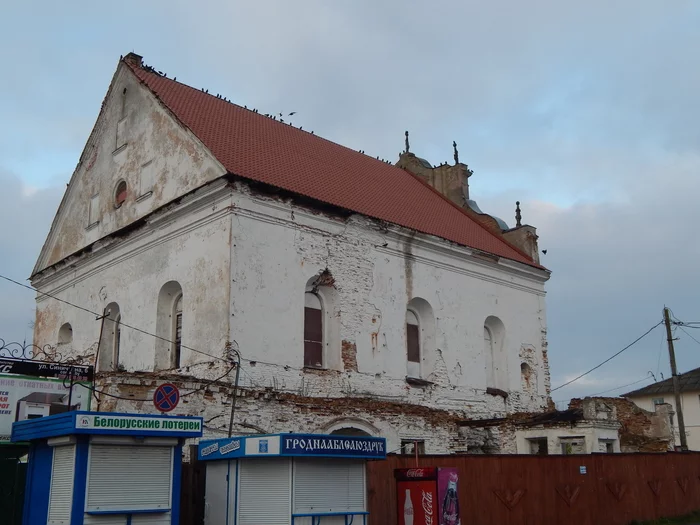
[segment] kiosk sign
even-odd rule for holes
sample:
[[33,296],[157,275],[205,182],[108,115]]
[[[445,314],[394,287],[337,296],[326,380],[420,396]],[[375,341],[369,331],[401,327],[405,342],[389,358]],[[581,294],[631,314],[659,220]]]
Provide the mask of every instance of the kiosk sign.
[[289,437],[283,436],[282,453],[291,455],[350,456],[373,457],[382,458],[386,457],[385,440],[381,438],[331,436],[295,435]]
[[202,430],[202,419],[167,417],[150,417],[128,416],[114,416],[82,414],[77,416],[76,421],[76,429],[81,430],[109,430],[111,434],[115,431],[123,431],[131,433],[136,431],[167,432],[177,431],[195,434],[201,434]]

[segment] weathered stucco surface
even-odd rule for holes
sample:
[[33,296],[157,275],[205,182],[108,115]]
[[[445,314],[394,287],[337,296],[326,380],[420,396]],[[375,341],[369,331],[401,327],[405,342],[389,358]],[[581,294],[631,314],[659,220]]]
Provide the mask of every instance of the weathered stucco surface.
[[[62,204],[35,270],[39,271],[82,249],[95,241],[131,224],[167,203],[224,174],[223,168],[189,132],[170,116],[149,91],[141,87],[138,81],[125,65],[120,63],[104,102],[102,110],[68,187]],[[127,182],[127,203],[116,209],[114,199],[118,181]],[[98,195],[99,210],[92,213],[97,222],[91,221],[91,197]]]
[[[233,376],[225,359],[227,346],[239,351],[243,359],[235,432],[329,431],[351,427],[388,437],[390,449],[399,447],[401,439],[424,439],[426,452],[466,451],[481,439],[458,432],[457,420],[504,416],[517,411],[537,412],[549,403],[544,290],[547,272],[513,262],[489,257],[439,239],[361,217],[316,208],[228,178],[210,182],[191,194],[194,189],[224,173],[203,147],[165,113],[153,98],[118,72],[99,129],[115,127],[118,119],[112,115],[113,93],[131,92],[130,138],[122,151],[113,155],[111,132],[105,129],[93,136],[99,154],[91,169],[80,167],[62,209],[50,245],[48,263],[60,262],[34,276],[33,284],[41,290],[100,314],[107,305],[117,303],[122,317],[118,369],[100,374],[99,387],[124,399],[102,397],[100,409],[154,412],[150,399],[159,381],[174,380],[188,393],[175,413],[204,415],[208,433],[222,432],[228,422]],[[103,323],[92,314],[51,299],[38,297],[35,343],[56,345],[61,325],[71,323],[73,340],[60,346],[62,353],[94,360]],[[182,361],[179,370],[155,372],[156,326],[160,288],[175,280],[183,292]],[[319,281],[324,286],[325,370],[303,368],[305,290]],[[152,195],[139,201],[130,195],[120,209],[104,208],[98,226],[85,230],[91,192],[109,196],[119,178],[138,188],[137,172],[150,158],[158,167]],[[419,381],[407,382],[406,313],[409,302],[420,318],[422,350]],[[496,317],[502,326],[493,360],[485,350],[485,321]],[[495,358],[500,384],[495,396],[485,391],[493,374],[486,369]],[[154,210],[158,210],[128,232],[112,233]],[[81,255],[62,259],[91,244]]]
[[[542,281],[527,270],[503,270],[496,263],[471,258],[468,250],[393,228],[386,231],[363,217],[336,218],[250,191],[244,184],[228,185],[220,182],[156,217],[139,231],[81,259],[74,270],[65,269],[41,281],[41,289],[100,313],[108,303],[118,302],[124,323],[154,334],[159,290],[167,282],[175,280],[183,287],[183,344],[220,357],[228,340],[244,357],[240,384],[251,393],[241,402],[237,430],[245,431],[247,423],[266,431],[311,430],[345,416],[350,427],[357,420],[392,438],[392,447],[407,437],[426,439],[426,450],[436,452],[468,448],[453,426],[456,419],[492,417],[518,411],[538,411],[547,405],[548,377],[543,353],[545,319]],[[331,276],[336,296],[329,316],[338,319],[339,333],[325,351],[336,356],[328,370],[303,370],[303,317],[306,282],[326,270]],[[72,323],[74,352],[94,352],[102,324],[89,314],[50,299],[38,299],[36,343],[55,344],[61,324]],[[434,349],[423,356],[424,387],[406,383],[405,312],[409,301],[418,296],[429,304],[434,315]],[[505,327],[504,348],[507,398],[488,394],[483,324],[488,316],[498,317]],[[128,371],[153,372],[155,338],[123,326],[119,363]],[[227,395],[192,395],[182,407],[186,414],[205,413],[215,429],[225,422],[228,409]],[[225,372],[225,364],[183,349],[183,374],[212,380]],[[136,399],[149,399],[154,383],[111,392]],[[107,400],[107,406],[124,410],[152,410],[150,403]],[[391,403],[391,410],[371,410],[374,404]],[[522,373],[522,363],[529,365],[526,378]]]

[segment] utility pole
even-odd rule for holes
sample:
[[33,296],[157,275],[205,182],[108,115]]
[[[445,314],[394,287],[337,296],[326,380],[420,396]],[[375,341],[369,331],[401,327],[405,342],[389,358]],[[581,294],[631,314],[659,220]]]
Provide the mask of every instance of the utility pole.
[[680,387],[680,382],[677,370],[671,325],[669,313],[669,309],[664,306],[664,320],[666,328],[668,346],[672,376],[673,386],[680,438],[681,450],[688,451],[683,413],[681,404]]

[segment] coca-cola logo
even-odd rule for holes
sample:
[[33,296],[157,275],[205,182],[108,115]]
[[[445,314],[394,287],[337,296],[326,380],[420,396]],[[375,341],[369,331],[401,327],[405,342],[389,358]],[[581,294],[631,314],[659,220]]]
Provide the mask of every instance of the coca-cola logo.
[[409,478],[420,478],[424,477],[424,469],[411,469],[407,470],[406,475]]
[[424,512],[426,525],[433,525],[433,494],[429,492],[422,491],[422,507]]

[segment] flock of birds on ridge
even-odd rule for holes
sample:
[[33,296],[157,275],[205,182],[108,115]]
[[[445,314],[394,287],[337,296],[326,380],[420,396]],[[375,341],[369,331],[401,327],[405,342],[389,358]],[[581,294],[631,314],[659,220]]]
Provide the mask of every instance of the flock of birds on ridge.
[[[283,113],[279,113],[279,119],[277,115],[266,113],[264,116],[280,122],[284,124],[287,124],[293,127],[291,122],[285,122],[282,117],[284,116]],[[166,73],[156,70],[151,66],[143,64],[142,68],[151,73],[156,74],[165,78],[168,78]],[[231,100],[217,93],[216,98],[232,104],[234,104]],[[377,155],[376,159],[387,164],[392,164],[391,161],[381,158]],[[204,93],[209,94],[208,89],[203,88],[200,90]],[[249,110],[254,113],[259,114],[257,109],[254,108]],[[292,116],[296,114],[296,111],[289,112],[287,116]],[[445,162],[433,167],[438,167],[449,164]],[[358,150],[358,153],[365,154],[365,150]],[[173,77],[172,81],[177,81],[177,77]],[[310,131],[310,135],[314,135],[314,131]],[[300,126],[299,130],[303,131],[302,126]],[[247,106],[244,105],[244,109],[248,109]]]

